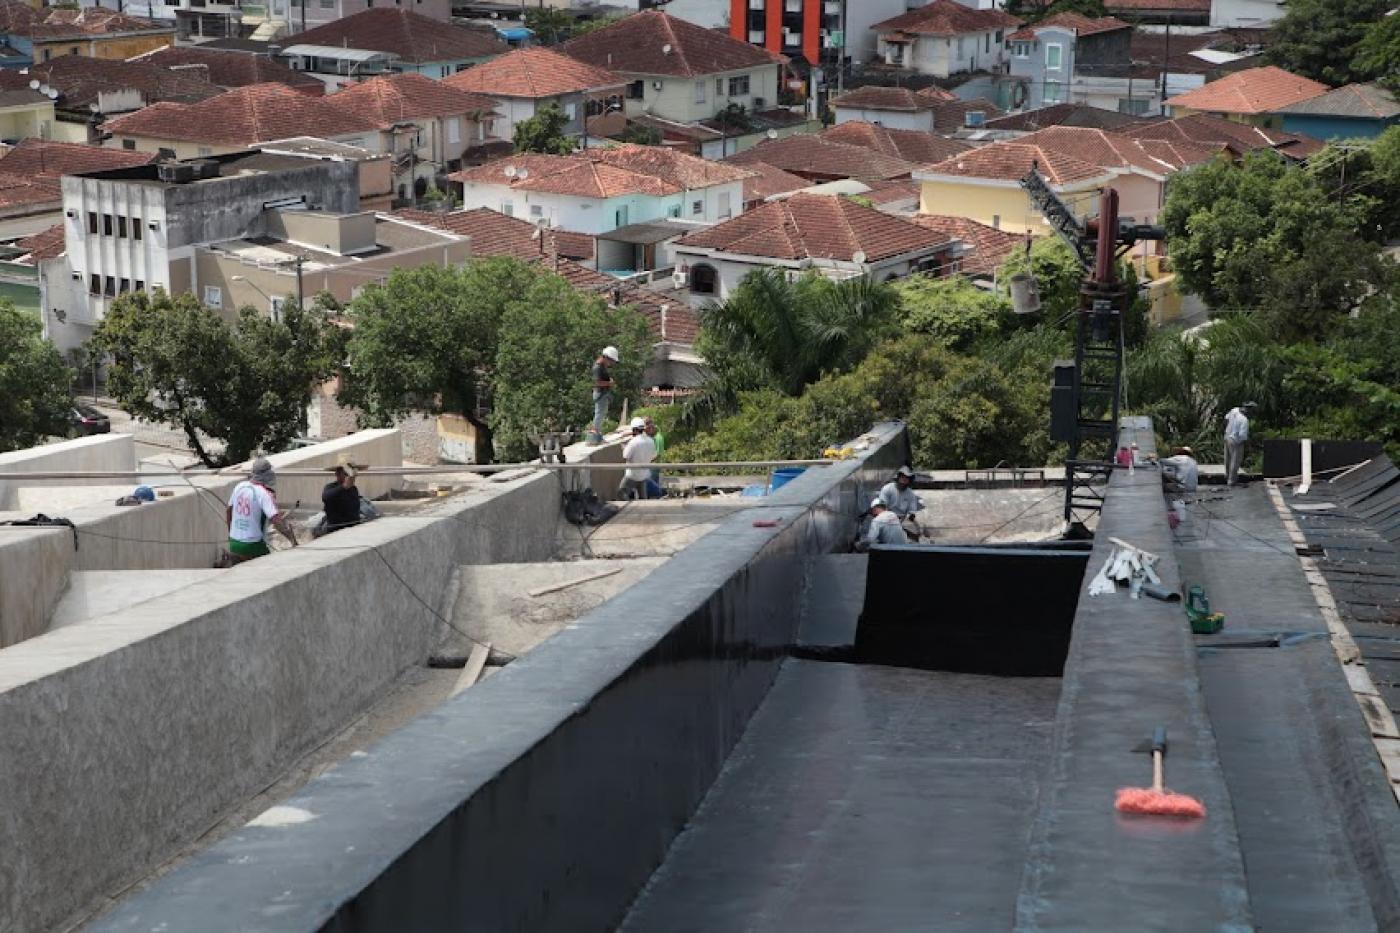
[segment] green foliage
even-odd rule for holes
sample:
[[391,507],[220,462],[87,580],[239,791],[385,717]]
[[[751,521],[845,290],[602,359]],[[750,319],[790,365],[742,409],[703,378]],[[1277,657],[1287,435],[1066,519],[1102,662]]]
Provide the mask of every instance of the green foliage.
[[1356,44],[1352,64],[1352,71],[1355,76],[1377,81],[1394,92],[1400,91],[1400,15],[1387,15],[1370,24],[1361,40]]
[[1262,309],[1273,331],[1289,340],[1320,335],[1335,323],[1339,314],[1352,310],[1370,290],[1370,283],[1384,268],[1376,248],[1358,234],[1359,211],[1356,206],[1329,196],[1314,176],[1299,168],[1287,166],[1271,154],[1253,154],[1240,167],[1221,160],[1176,177],[1161,218],[1169,237],[1171,257],[1184,286],[1218,309]]
[[629,311],[608,311],[602,301],[582,295],[553,273],[512,258],[488,258],[450,269],[430,266],[396,270],[385,284],[367,287],[347,309],[355,326],[347,348],[350,373],[340,392],[341,403],[359,408],[368,424],[386,424],[410,411],[455,412],[469,419],[498,449],[498,455],[520,456],[534,449],[527,439],[528,432],[583,425],[591,415],[589,365],[603,345],[618,345],[624,360],[614,371],[620,397],[634,391],[649,356],[649,339],[639,316]]
[[[243,461],[257,450],[280,450],[301,432],[313,387],[333,375],[340,353],[338,334],[320,311],[286,303],[279,322],[251,308],[243,308],[232,323],[188,294],[173,297],[158,289],[154,294],[128,293],[117,298],[96,330],[92,346],[111,357],[108,389],[128,413],[149,421],[168,423],[185,431],[192,450],[210,467]],[[218,456],[205,448],[200,434],[223,441],[225,449]]]
[[569,120],[557,103],[552,101],[537,109],[534,116],[516,123],[513,138],[515,152],[566,155],[575,151],[575,141],[563,132]]
[[1005,5],[1006,11],[1032,24],[1055,14],[1073,12],[1092,17],[1100,17],[1108,15],[1102,0],[1009,0]]
[[424,193],[418,200],[422,209],[448,211],[452,210],[460,205],[460,200],[449,190],[443,190],[434,185],[430,185]]
[[53,344],[42,337],[42,325],[33,315],[16,310],[8,299],[0,299],[0,452],[36,445],[47,436],[65,434],[72,401],[72,373]]
[[567,40],[574,34],[575,18],[566,11],[558,8],[541,6],[527,8],[524,13],[523,25],[534,33],[536,39],[540,44],[548,46],[558,44]]
[[1015,274],[1030,273],[1036,281],[1041,301],[1041,316],[1048,321],[1058,321],[1079,307],[1079,294],[1084,272],[1074,252],[1058,237],[1037,237],[1033,242],[1028,257],[1024,250],[1018,249],[1010,255],[999,270],[998,281],[1005,283]]
[[741,134],[751,132],[753,128],[752,120],[747,109],[743,104],[732,102],[716,113],[714,119],[726,133],[735,134]]
[[1400,127],[1391,127],[1373,140],[1353,140],[1332,144],[1309,160],[1307,170],[1327,193],[1343,197],[1355,215],[1357,235],[1381,245],[1400,235]]
[[1268,61],[1294,73],[1336,86],[1364,78],[1366,73],[1354,70],[1354,60],[1372,25],[1382,19],[1390,6],[1389,0],[1288,0],[1283,17],[1272,26],[1272,43],[1265,52]]
[[629,122],[623,132],[617,137],[621,142],[642,145],[661,145],[663,141],[662,133],[655,128],[636,123]]
[[651,336],[644,317],[629,308],[610,310],[602,299],[582,294],[557,275],[541,274],[507,303],[501,320],[493,389],[494,403],[489,420],[497,457],[507,460],[530,460],[537,448],[530,435],[538,431],[581,427],[592,419],[591,364],[603,346],[617,345],[622,360],[610,370],[615,383],[613,405],[619,409],[625,398],[635,409],[641,376],[650,358]]
[[825,372],[846,370],[865,357],[871,346],[892,328],[898,299],[890,285],[873,283],[867,276],[836,282],[811,273],[791,282],[782,269],[763,269],[750,273],[726,301],[703,310],[697,349],[710,364],[711,374],[700,394],[687,405],[687,415],[692,424],[709,423],[715,416],[736,410],[741,392],[767,387],[787,395],[796,395]]
[[894,287],[900,298],[900,321],[906,331],[934,336],[952,349],[965,349],[975,343],[1000,331],[1011,314],[1011,304],[1007,297],[978,287],[962,276],[936,277],[920,275],[901,280]]

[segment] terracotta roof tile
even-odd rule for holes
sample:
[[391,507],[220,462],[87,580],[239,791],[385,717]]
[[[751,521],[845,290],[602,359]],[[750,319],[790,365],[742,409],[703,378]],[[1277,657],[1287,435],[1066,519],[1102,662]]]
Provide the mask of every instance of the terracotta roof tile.
[[175,27],[173,23],[135,17],[102,7],[90,7],[82,10],[64,9],[53,9],[41,18],[37,18],[26,28],[16,33],[40,41],[49,41],[67,38],[90,38],[135,33],[175,34]]
[[927,132],[893,129],[862,121],[849,121],[825,130],[820,134],[823,138],[872,150],[883,155],[916,163],[927,163],[941,161],[971,148],[969,144]]
[[768,140],[727,158],[727,162],[741,165],[758,161],[765,162],[791,173],[817,181],[851,178],[867,181],[878,181],[909,176],[918,164],[877,153],[863,147],[835,141],[816,134],[797,134],[773,140]]
[[908,218],[914,223],[943,235],[959,240],[964,244],[965,252],[959,263],[959,272],[970,275],[990,275],[995,273],[1005,260],[1016,248],[1024,246],[1027,239],[1025,235],[1006,232],[967,218],[940,215],[918,214]]
[[325,84],[310,74],[294,70],[265,56],[191,46],[167,46],[129,60],[135,62],[143,62],[175,70],[177,74],[188,66],[204,66],[204,74],[192,67],[187,71],[225,89],[263,83],[281,83],[313,96],[321,96],[325,90]]
[[155,154],[33,138],[25,138],[0,155],[0,173],[57,183],[61,176],[83,172],[131,167],[147,164],[158,158]]
[[1000,181],[1018,181],[1028,173],[1034,164],[1051,185],[1062,185],[1080,182],[1106,181],[1110,176],[1105,169],[1054,149],[1017,142],[997,143],[972,150],[948,160],[920,168],[915,177],[924,179],[931,175],[989,179]]
[[989,118],[984,128],[989,129],[1030,132],[1056,125],[1091,127],[1105,129],[1114,129],[1139,122],[1141,118],[1091,106],[1066,102],[1028,111]]
[[591,149],[582,154],[586,158],[675,182],[686,188],[694,189],[743,180],[750,176],[750,170],[741,166],[708,160],[669,147],[624,144],[605,148]]
[[936,249],[950,238],[845,198],[798,192],[790,197],[768,203],[728,221],[678,239],[675,245],[709,249],[732,254],[787,260],[824,259],[852,262],[857,251],[865,254],[866,261],[872,262],[903,254]]
[[1036,36],[1037,30],[1048,27],[1059,27],[1071,30],[1077,36],[1086,36],[1108,31],[1132,28],[1131,24],[1111,16],[1093,18],[1074,12],[1061,12],[1021,29],[1006,38],[1032,41]]
[[23,208],[37,208],[41,205],[59,205],[62,200],[61,190],[56,184],[24,176],[5,174],[0,174],[0,209]]
[[488,58],[506,52],[509,48],[494,35],[455,26],[407,10],[394,7],[373,7],[283,39],[282,48],[300,44],[321,45],[392,53],[409,63],[454,62]]
[[983,98],[969,100],[957,99],[950,101],[939,102],[934,109],[934,131],[941,133],[953,133],[968,127],[966,120],[968,112],[982,112],[986,121],[1000,116],[1004,113],[992,102]]
[[[690,345],[698,332],[698,319],[695,312],[680,302],[668,301],[661,295],[619,282],[616,278],[597,272],[569,259],[554,259],[550,254],[552,245],[561,256],[565,254],[561,243],[545,242],[543,252],[533,224],[487,209],[444,213],[402,210],[393,215],[407,221],[441,229],[470,238],[470,247],[473,257],[512,256],[523,260],[542,263],[578,288],[603,297],[611,302],[632,305],[646,317],[657,338]],[[584,236],[551,229],[547,235],[561,239]]]
[[831,99],[830,106],[836,108],[884,110],[906,112],[930,111],[941,99],[933,95],[901,87],[868,85],[845,92]]
[[449,176],[450,180],[466,184],[489,184],[506,185],[515,189],[590,198],[609,198],[633,193],[662,196],[678,193],[685,189],[682,184],[577,154],[566,156],[531,154],[517,154],[483,165],[459,171]]
[[574,38],[559,47],[562,52],[578,60],[619,73],[691,77],[777,64],[781,59],[776,54],[730,37],[724,33],[699,26],[655,10],[648,10],[626,16],[610,25]]
[[1001,29],[1013,28],[1019,25],[1022,20],[998,10],[977,10],[952,0],[934,0],[934,2],[895,17],[874,24],[871,29],[878,32],[899,32],[913,35],[946,36]]
[[808,180],[763,162],[749,162],[743,166],[754,174],[750,177],[745,179],[743,185],[743,198],[746,203],[765,199],[774,195],[783,194],[802,189],[813,184]]
[[1091,128],[1057,126],[1047,128],[1020,138],[1016,142],[1020,144],[1036,146],[1066,154],[1089,164],[1111,169],[1136,169],[1162,178],[1184,167],[1210,161],[1218,151],[1212,147],[1182,142],[1169,144],[1156,140],[1143,141],[1133,137]]
[[444,83],[468,91],[496,96],[538,99],[621,85],[625,80],[611,72],[547,48],[535,47],[515,50],[444,79]]
[[877,184],[860,196],[869,201],[877,207],[882,207],[903,202],[918,202],[921,194],[921,183],[911,180],[895,180]]
[[1275,66],[1263,66],[1233,73],[1188,92],[1168,99],[1166,105],[1200,111],[1239,114],[1256,114],[1273,112],[1282,107],[1322,95],[1330,89],[1325,85],[1301,76],[1295,75]]
[[374,121],[383,130],[399,123],[412,120],[493,112],[496,102],[490,97],[461,90],[417,73],[378,76],[344,88],[326,97],[327,103],[348,113]]
[[936,85],[932,85],[916,92],[919,96],[928,98],[937,101],[950,101],[958,99],[956,95]]
[[32,262],[37,262],[54,259],[62,255],[66,248],[64,226],[61,222],[40,232],[18,240],[15,245],[24,251]]
[[330,138],[377,130],[378,126],[374,121],[329,104],[328,98],[313,98],[280,84],[259,84],[227,91],[200,103],[190,105],[161,103],[107,121],[103,126],[107,132],[119,135],[241,146],[296,136],[306,135]]
[[58,106],[72,110],[88,110],[90,105],[97,103],[101,93],[132,89],[140,92],[146,105],[167,101],[183,103],[194,103],[219,95],[223,89],[206,80],[204,75],[172,70],[144,60],[129,61],[91,58],[84,56],[61,56],[48,62],[42,62],[29,66],[30,76],[47,84],[59,92]]
[[1294,158],[1305,158],[1323,147],[1321,142],[1302,135],[1264,129],[1227,120],[1213,115],[1198,113],[1183,117],[1145,121],[1116,130],[1120,134],[1142,139],[1167,140],[1214,147],[1226,147],[1238,156],[1260,149],[1273,149]]

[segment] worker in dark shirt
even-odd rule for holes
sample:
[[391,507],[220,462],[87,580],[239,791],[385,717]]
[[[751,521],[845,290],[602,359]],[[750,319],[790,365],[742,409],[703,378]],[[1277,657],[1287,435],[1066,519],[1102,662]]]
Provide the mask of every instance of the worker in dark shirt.
[[335,479],[324,487],[322,497],[325,516],[324,533],[329,533],[359,523],[361,519],[360,494],[356,486],[356,469],[351,465],[347,464],[335,467]]
[[611,404],[614,381],[610,372],[611,367],[619,361],[620,355],[616,347],[609,346],[604,348],[594,363],[591,372],[593,391],[594,415],[588,440],[590,444],[597,445],[603,443],[603,429]]

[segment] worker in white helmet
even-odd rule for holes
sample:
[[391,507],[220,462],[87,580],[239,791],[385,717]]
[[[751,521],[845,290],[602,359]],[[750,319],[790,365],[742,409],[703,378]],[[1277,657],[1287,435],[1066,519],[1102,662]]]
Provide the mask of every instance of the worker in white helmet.
[[870,504],[870,520],[865,534],[856,546],[858,550],[864,551],[874,544],[909,544],[907,535],[902,527],[898,516],[891,510],[887,508],[882,498],[876,497]]
[[651,477],[651,470],[647,465],[653,462],[656,456],[656,446],[654,441],[646,432],[646,422],[642,417],[632,418],[630,424],[631,437],[623,447],[623,461],[631,465],[625,472],[620,491],[624,499],[647,498],[646,486]]
[[613,346],[606,346],[593,364],[592,371],[594,414],[588,441],[592,444],[601,444],[603,440],[603,428],[611,406],[614,383],[610,370],[620,359],[619,350]]

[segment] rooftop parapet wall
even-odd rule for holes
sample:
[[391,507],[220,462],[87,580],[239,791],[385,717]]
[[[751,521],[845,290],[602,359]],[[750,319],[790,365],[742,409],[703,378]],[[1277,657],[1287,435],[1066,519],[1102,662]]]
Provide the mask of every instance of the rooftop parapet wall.
[[161,880],[94,925],[96,930],[179,929],[345,930],[611,929],[703,797],[764,695],[795,636],[800,598],[814,556],[842,548],[854,534],[859,513],[909,451],[901,425],[879,425],[872,446],[852,461],[810,470],[772,497],[734,515],[643,580],[486,681],[309,784],[278,812],[299,814],[299,823],[260,818]]
[[[134,438],[129,434],[102,434],[0,454],[0,473],[63,471],[123,471],[136,469]],[[18,486],[87,485],[104,485],[111,480],[99,479],[84,479],[37,480],[30,481],[0,480],[0,511],[16,509],[18,505],[14,491]]]

